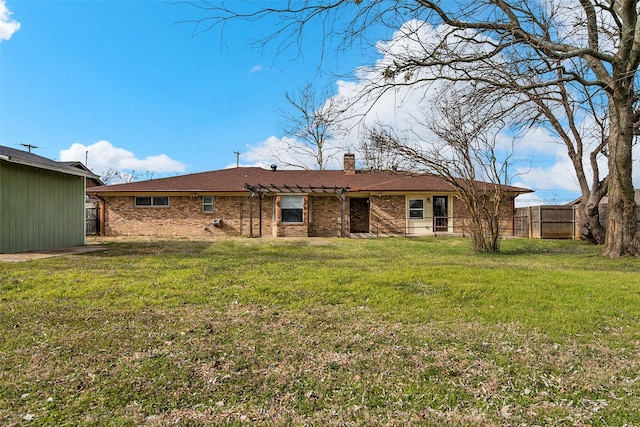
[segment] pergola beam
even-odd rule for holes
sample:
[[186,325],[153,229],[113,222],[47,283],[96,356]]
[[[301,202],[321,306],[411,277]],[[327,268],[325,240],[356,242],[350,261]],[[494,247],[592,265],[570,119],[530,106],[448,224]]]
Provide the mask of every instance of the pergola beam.
[[[252,202],[255,194],[260,194],[260,204],[262,203],[262,194],[277,193],[308,194],[316,194],[320,193],[327,194],[332,194],[339,198],[341,205],[341,225],[340,232],[342,237],[346,237],[346,195],[350,187],[341,187],[335,186],[332,188],[323,185],[319,187],[310,185],[306,186],[295,185],[294,187],[285,184],[278,186],[273,184],[267,185],[260,184],[254,185],[246,183],[245,188],[250,191],[250,221],[251,235],[253,235],[253,215]],[[261,230],[262,210],[260,205],[260,235],[262,234]],[[284,187],[285,191],[280,187]]]
[[340,187],[336,186],[332,187],[320,186],[302,186],[297,184],[294,186],[283,184],[279,186],[272,184],[267,185],[261,184],[252,185],[247,183],[244,188],[254,193],[285,193],[300,194],[317,193],[334,194],[338,195],[347,193],[350,187]]

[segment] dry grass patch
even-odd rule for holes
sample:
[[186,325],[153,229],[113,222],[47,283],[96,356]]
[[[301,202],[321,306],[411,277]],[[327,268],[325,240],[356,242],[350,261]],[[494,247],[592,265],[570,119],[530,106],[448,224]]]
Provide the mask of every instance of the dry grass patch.
[[[498,425],[640,425],[638,312],[633,310],[639,291],[632,281],[612,285],[609,265],[620,274],[638,275],[625,260],[616,265],[607,259],[592,268],[603,276],[583,285],[604,292],[573,303],[593,313],[593,322],[576,326],[584,314],[563,313],[561,297],[568,291],[559,284],[543,285],[546,294],[523,307],[514,296],[530,286],[525,281],[507,286],[498,281],[513,268],[525,269],[537,280],[543,276],[554,284],[567,270],[554,271],[555,256],[532,262],[523,255],[503,255],[501,260],[467,253],[457,240],[440,255],[430,241],[385,239],[384,243],[323,240],[306,246],[304,242],[138,243],[118,245],[108,254],[48,260],[0,271],[4,294],[0,307],[0,424],[5,425],[307,425],[352,426],[363,425]],[[535,308],[544,306],[558,314],[538,317]],[[602,307],[597,298],[621,302],[615,307]],[[562,255],[562,263],[571,264],[570,255],[552,247]],[[422,251],[431,256],[406,255]],[[500,298],[514,303],[497,305]]]

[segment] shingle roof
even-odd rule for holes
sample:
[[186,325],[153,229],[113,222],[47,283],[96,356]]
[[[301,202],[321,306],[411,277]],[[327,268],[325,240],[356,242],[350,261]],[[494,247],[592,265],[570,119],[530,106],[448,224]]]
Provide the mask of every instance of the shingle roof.
[[85,168],[82,169],[74,166],[72,162],[58,162],[29,152],[15,149],[0,145],[0,159],[8,162],[25,165],[42,169],[50,170],[67,174],[81,176],[97,179],[100,178]]
[[[268,170],[256,167],[239,167],[233,168],[136,182],[95,187],[87,190],[92,193],[124,193],[171,192],[248,192],[246,185],[256,186],[295,187],[348,187],[350,192],[368,192],[377,191],[382,192],[453,191],[453,187],[441,178],[431,174],[405,174],[382,171],[357,171],[354,175],[349,175],[340,170]],[[532,192],[528,189],[511,186],[503,186],[504,191],[519,193]]]

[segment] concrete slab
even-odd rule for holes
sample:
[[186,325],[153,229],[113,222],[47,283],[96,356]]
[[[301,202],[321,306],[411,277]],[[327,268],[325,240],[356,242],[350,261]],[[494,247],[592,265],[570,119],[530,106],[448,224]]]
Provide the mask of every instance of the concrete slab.
[[86,246],[79,246],[70,248],[62,249],[29,252],[9,254],[0,254],[0,262],[21,262],[46,258],[64,255],[69,255],[108,250],[108,247],[97,245],[88,245]]

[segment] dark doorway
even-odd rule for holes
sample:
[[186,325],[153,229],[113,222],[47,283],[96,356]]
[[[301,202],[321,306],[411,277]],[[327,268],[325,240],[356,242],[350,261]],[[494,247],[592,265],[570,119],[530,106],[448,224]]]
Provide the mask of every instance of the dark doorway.
[[448,196],[433,196],[433,222],[434,220],[433,228],[435,232],[442,231],[448,231]]
[[350,214],[350,233],[369,233],[369,198],[349,198]]

